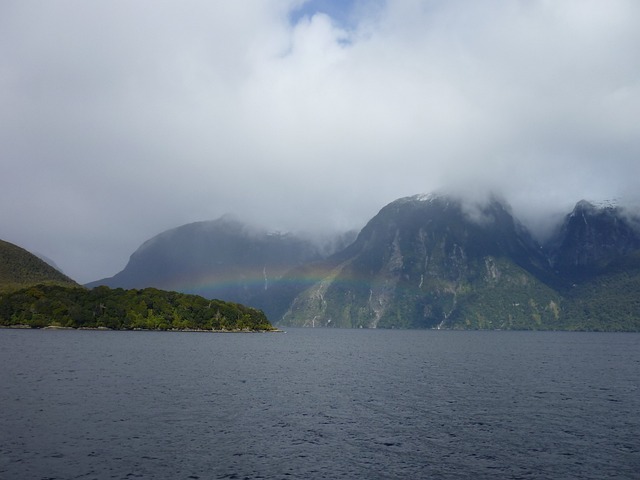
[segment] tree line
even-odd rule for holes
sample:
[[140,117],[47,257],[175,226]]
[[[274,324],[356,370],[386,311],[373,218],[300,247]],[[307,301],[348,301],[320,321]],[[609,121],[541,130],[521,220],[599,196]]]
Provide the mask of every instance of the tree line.
[[26,325],[35,329],[50,326],[76,328],[105,328],[119,330],[198,330],[221,331],[267,331],[275,330],[262,311],[236,303],[208,299],[199,296],[148,288],[137,290],[113,289],[102,286],[89,290],[79,287],[69,287],[43,284],[0,295],[0,326]]

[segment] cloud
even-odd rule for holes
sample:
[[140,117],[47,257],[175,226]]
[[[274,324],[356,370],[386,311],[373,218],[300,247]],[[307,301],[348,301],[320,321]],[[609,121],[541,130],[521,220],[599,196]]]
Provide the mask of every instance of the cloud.
[[575,200],[619,197],[638,204],[640,137],[640,61],[634,47],[640,43],[640,5],[634,1],[460,1],[350,2],[347,9],[338,2],[278,0],[241,2],[69,1],[45,3],[22,0],[4,2],[0,7],[0,138],[3,158],[0,179],[0,237],[52,257],[69,274],[82,282],[117,273],[137,246],[160,231],[191,221],[213,219],[229,212],[279,230],[321,230],[361,226],[385,204],[398,197],[445,188],[482,195],[493,189],[512,203],[516,214],[543,231],[545,216],[571,208]]

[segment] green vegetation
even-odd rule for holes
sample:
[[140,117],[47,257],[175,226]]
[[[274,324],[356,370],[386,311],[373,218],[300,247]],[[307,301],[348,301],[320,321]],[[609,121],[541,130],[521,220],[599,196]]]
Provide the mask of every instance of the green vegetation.
[[594,277],[583,280],[576,280],[564,293],[563,314],[554,328],[561,330],[614,331],[640,331],[640,269],[637,264],[638,253],[624,258],[628,261],[626,267],[612,266]]
[[239,331],[270,331],[275,330],[262,311],[238,304],[216,300],[208,300],[203,297],[159,290],[151,288],[137,290],[111,289],[107,287],[99,287],[89,290],[79,287],[69,287],[54,285],[36,285],[16,291],[0,294],[0,326],[25,325],[36,329],[49,326],[75,328],[106,328],[113,329]]
[[78,284],[48,264],[24,249],[8,242],[0,240],[0,292],[5,292],[17,290],[36,284],[64,285],[65,286],[78,286]]
[[0,240],[0,326],[24,325],[34,328],[48,327],[165,330],[249,331],[269,331],[274,329],[262,311],[238,304],[216,300],[208,300],[202,297],[149,288],[141,290],[128,290],[99,287],[89,290],[84,288],[29,252],[13,244]]

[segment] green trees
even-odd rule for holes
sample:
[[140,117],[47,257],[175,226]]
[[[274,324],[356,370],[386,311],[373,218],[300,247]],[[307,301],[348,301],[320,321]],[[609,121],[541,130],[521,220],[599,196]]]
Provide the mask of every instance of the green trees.
[[44,284],[70,286],[80,287],[77,283],[29,252],[18,246],[2,240],[0,240],[0,292],[6,292],[13,291],[33,285],[38,284]]
[[0,326],[25,325],[37,328],[48,326],[83,328],[135,329],[154,330],[240,330],[253,331],[274,329],[263,312],[243,305],[217,300],[208,300],[202,297],[149,288],[140,290],[111,289],[107,287],[97,287],[90,291],[82,288],[47,285],[38,285],[10,293],[0,294]]

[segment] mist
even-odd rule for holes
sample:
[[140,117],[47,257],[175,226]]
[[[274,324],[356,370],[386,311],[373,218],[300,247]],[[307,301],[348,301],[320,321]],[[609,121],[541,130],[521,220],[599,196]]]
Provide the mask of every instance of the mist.
[[2,153],[0,181],[0,238],[50,257],[71,277],[82,283],[116,274],[139,245],[161,231],[195,221],[212,220],[230,212],[245,221],[280,231],[308,231],[314,235],[360,228],[386,204],[400,197],[445,189],[475,198],[493,192],[509,202],[516,216],[542,237],[579,199],[598,201],[615,197],[623,205],[640,205],[637,182],[640,177],[640,57],[639,2],[617,0],[497,2],[429,1],[390,2],[270,0],[238,2],[79,1],[45,2],[7,0],[0,5],[0,138]]

